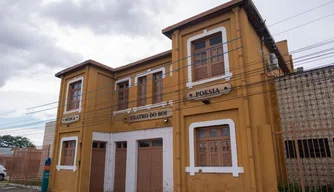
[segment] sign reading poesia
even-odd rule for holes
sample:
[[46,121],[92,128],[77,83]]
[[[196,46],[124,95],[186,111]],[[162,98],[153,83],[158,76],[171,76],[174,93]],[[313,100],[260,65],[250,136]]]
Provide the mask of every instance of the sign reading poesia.
[[72,115],[74,116],[69,116],[62,118],[62,122],[63,124],[67,124],[75,122],[79,120],[79,115]]
[[164,118],[172,116],[172,110],[170,109],[159,109],[161,110],[149,111],[140,113],[132,114],[131,114],[124,116],[123,121],[128,123],[130,122],[134,122],[147,120],[151,120],[155,119]]
[[212,86],[199,89],[191,90],[189,90],[186,94],[186,99],[189,100],[201,100],[214,97],[221,96],[221,95],[230,93],[231,89],[231,84],[229,83],[223,83],[225,84],[220,84]]

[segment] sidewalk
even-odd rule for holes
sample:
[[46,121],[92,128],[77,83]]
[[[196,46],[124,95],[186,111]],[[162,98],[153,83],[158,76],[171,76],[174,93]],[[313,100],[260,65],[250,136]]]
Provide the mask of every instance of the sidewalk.
[[8,181],[6,180],[2,180],[4,181],[0,181],[0,191],[3,192],[40,192],[40,190],[32,189],[25,188],[14,186],[12,186],[8,185]]

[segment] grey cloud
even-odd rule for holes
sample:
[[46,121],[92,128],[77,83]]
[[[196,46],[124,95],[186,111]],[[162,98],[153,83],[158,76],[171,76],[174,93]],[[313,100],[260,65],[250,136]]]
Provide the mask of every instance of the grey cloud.
[[0,67],[0,87],[2,87],[9,78],[16,75],[21,71],[33,67],[38,64],[41,64],[53,67],[65,67],[76,63],[81,60],[81,56],[77,54],[66,51],[56,46],[56,41],[51,37],[41,34],[39,27],[34,24],[34,17],[40,9],[40,5],[41,1],[37,1],[30,2],[21,0],[15,1],[5,1],[0,1],[0,56],[1,60]]
[[85,27],[90,29],[97,34],[104,34],[109,33],[116,34],[139,35],[145,35],[153,33],[156,33],[156,25],[154,21],[155,17],[168,9],[170,6],[167,1],[153,0],[149,1],[145,0],[81,0],[78,4],[71,1],[67,1],[53,2],[46,5],[43,10],[43,15],[47,16],[57,21],[59,25],[64,25],[72,27]]

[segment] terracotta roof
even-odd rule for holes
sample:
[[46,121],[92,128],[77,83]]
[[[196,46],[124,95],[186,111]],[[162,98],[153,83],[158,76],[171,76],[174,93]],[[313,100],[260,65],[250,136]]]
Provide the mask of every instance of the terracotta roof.
[[96,67],[104,69],[111,72],[115,72],[123,70],[128,68],[131,67],[149,62],[162,58],[166,57],[170,55],[172,51],[170,50],[163,52],[146,58],[129,64],[116,68],[115,69],[98,62],[90,59],[78,64],[63,70],[55,74],[55,76],[60,78],[62,76],[68,73],[84,68],[85,66],[92,65]]
[[188,26],[202,21],[205,19],[207,19],[215,16],[224,12],[226,12],[235,7],[243,3],[243,0],[233,0],[226,3],[216,7],[204,12],[187,19],[168,27],[162,30],[162,33],[166,35],[167,37],[171,38],[171,35],[174,30],[187,27]]
[[60,78],[62,76],[70,72],[72,72],[76,70],[84,68],[85,66],[92,65],[96,67],[104,69],[109,71],[113,71],[113,68],[110,67],[93,60],[89,59],[91,60],[87,60],[81,63],[77,64],[73,66],[63,70],[55,74],[55,76]]

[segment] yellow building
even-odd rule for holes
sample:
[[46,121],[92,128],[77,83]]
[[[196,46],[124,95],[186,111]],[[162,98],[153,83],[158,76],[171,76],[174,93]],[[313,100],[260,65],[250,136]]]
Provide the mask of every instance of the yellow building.
[[253,3],[247,0],[234,0],[166,28],[161,32],[171,39],[173,49],[118,68],[112,68],[92,60],[75,65],[56,74],[61,80],[61,84],[50,181],[50,191],[109,191],[144,192],[157,191],[201,192],[208,191],[277,191],[277,174],[271,134],[273,123],[279,123],[277,104],[272,77],[292,71],[291,56],[288,56],[287,41],[275,43]]

